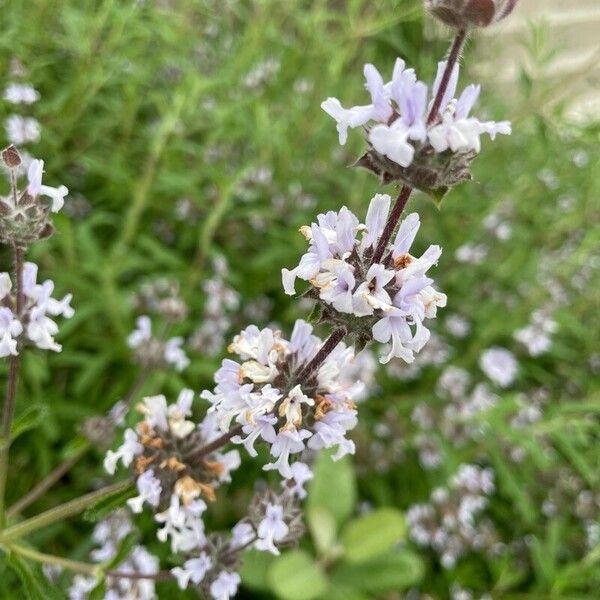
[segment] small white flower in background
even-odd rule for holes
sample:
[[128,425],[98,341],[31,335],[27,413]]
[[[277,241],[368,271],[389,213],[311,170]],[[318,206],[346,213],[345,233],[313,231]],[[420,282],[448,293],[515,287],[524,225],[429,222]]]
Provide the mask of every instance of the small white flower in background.
[[447,487],[433,489],[428,503],[412,505],[407,512],[407,519],[411,538],[420,546],[432,548],[438,555],[442,566],[447,569],[454,568],[461,557],[472,550],[482,550],[493,551],[496,546],[496,535],[490,521],[481,517],[488,504],[488,497],[495,492],[493,471],[473,465],[461,465],[457,473],[451,478]]
[[483,244],[475,244],[467,243],[458,248],[455,253],[456,260],[461,263],[472,264],[476,265],[481,264],[486,257],[488,252],[487,247]]
[[16,115],[10,115],[5,121],[5,128],[7,137],[9,142],[17,146],[29,143],[39,142],[41,130],[39,122],[35,118],[29,117],[23,117]]
[[550,349],[552,342],[551,335],[555,333],[558,327],[555,321],[548,317],[544,311],[537,311],[532,314],[530,325],[516,331],[514,335],[515,339],[525,347],[531,356],[536,357],[542,355]]
[[498,347],[493,347],[484,351],[479,358],[479,365],[483,372],[495,383],[503,388],[509,387],[515,379],[518,371],[518,363],[515,357],[511,352],[504,348]]
[[452,314],[446,318],[445,323],[446,328],[451,335],[459,339],[465,338],[469,333],[471,329],[471,326],[468,320],[460,315],[456,314]]
[[447,396],[454,399],[459,399],[465,396],[468,387],[470,383],[470,376],[468,372],[461,368],[453,366],[448,366],[442,373],[436,385],[436,392],[443,397]]
[[213,600],[229,600],[236,595],[241,579],[239,574],[222,571],[211,585],[210,588],[210,592]]
[[283,507],[269,503],[266,508],[265,518],[258,524],[257,533],[258,539],[254,545],[256,549],[269,552],[276,555],[281,554],[274,543],[283,540],[288,534],[289,528],[283,519]]
[[13,104],[24,104],[29,105],[35,103],[40,97],[40,95],[31,84],[9,83],[4,92],[4,99]]
[[135,356],[137,361],[143,365],[149,367],[155,367],[172,366],[176,370],[181,372],[189,366],[190,360],[181,346],[184,341],[182,337],[174,337],[167,340],[163,341],[153,336],[152,329],[152,320],[146,315],[141,315],[136,320],[136,329],[128,335],[127,342],[129,347],[135,350]]

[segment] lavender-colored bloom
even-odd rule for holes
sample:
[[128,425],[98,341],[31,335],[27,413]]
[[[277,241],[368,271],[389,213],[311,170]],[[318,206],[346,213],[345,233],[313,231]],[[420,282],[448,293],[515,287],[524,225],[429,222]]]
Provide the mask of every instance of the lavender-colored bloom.
[[495,383],[504,388],[509,387],[516,377],[518,370],[518,364],[513,354],[504,348],[498,347],[492,347],[482,353],[479,360],[479,364],[483,372]]

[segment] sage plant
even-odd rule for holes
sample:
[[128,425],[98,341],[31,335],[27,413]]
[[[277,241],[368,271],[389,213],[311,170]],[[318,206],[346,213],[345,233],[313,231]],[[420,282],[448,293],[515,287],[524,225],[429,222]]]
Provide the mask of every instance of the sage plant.
[[[511,11],[517,0],[426,0],[427,7],[457,32],[431,88],[399,57],[387,83],[372,64],[363,68],[371,103],[346,109],[335,97],[324,101],[321,108],[336,121],[340,144],[345,144],[349,128],[363,127],[368,147],[355,164],[376,174],[383,184],[401,185],[395,201],[389,194],[375,194],[362,221],[345,206],[317,216],[316,221],[300,229],[309,246],[294,268],[281,270],[285,294],[295,296],[298,280],[308,284],[303,294],[316,303],[310,321],[331,329],[326,340],[315,335],[312,323],[298,319],[291,333],[250,325],[234,337],[228,349],[231,355],[214,374],[215,389],[203,391],[204,417],[196,419],[195,392],[184,388],[173,403],[161,394],[120,403],[107,418],[113,427],[124,422],[123,415],[134,407],[141,417],[135,425],[124,430],[120,442],[105,454],[104,467],[109,476],[122,474],[118,482],[21,522],[7,521],[4,498],[9,462],[10,435],[22,353],[28,345],[58,352],[56,316],[72,317],[71,297],[53,298],[53,282],[36,283],[37,266],[24,260],[28,246],[53,234],[51,214],[61,209],[68,189],[42,184],[43,161],[32,160],[25,189],[18,188],[19,153],[11,146],[1,153],[11,179],[11,196],[0,199],[0,239],[14,250],[14,276],[0,274],[0,353],[10,360],[0,454],[0,546],[26,558],[77,572],[70,598],[84,598],[103,589],[105,598],[156,598],[155,581],[172,578],[182,590],[191,587],[213,600],[227,600],[235,595],[241,580],[238,570],[248,548],[275,554],[299,541],[303,533],[301,502],[307,494],[304,485],[313,477],[310,465],[316,453],[332,448],[332,461],[356,452],[352,434],[372,364],[360,358],[360,351],[373,342],[388,344],[380,359],[384,364],[393,358],[412,363],[431,337],[427,324],[446,303],[446,295],[437,289],[431,274],[443,251],[434,243],[419,257],[410,252],[421,225],[417,212],[402,216],[414,188],[430,195],[437,203],[455,185],[470,178],[470,165],[482,148],[481,137],[511,133],[510,122],[481,121],[471,114],[480,92],[479,85],[468,85],[458,94],[460,56],[469,29],[498,21]],[[414,506],[409,514],[412,536],[419,544],[435,546],[446,567],[479,541],[475,518],[494,489],[492,472],[464,465],[447,490],[437,490],[432,505]],[[97,527],[94,539],[102,545],[87,563],[37,552],[22,542],[26,536],[44,526],[74,515],[106,498],[119,498],[130,514],[150,513],[159,541],[169,546],[169,564],[164,566],[141,545],[124,554],[118,547],[134,526],[123,508]],[[276,472],[281,481],[257,492],[245,515],[229,532],[208,532],[203,519],[211,503],[227,501],[223,490],[241,463],[240,449],[256,460],[261,445],[269,456],[261,468]],[[142,315],[127,341],[143,371],[168,365],[180,371],[189,365],[182,339],[154,331],[150,317]],[[447,532],[439,530],[436,510],[444,512],[446,503],[459,515]],[[167,303],[177,320],[187,313],[179,303]],[[491,374],[484,356],[481,367],[493,378],[508,378],[507,373]]]

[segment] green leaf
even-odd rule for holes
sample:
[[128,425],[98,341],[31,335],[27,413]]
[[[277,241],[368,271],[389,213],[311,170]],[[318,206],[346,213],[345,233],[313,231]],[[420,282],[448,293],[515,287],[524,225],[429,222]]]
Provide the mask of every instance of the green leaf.
[[319,555],[326,555],[334,546],[336,541],[337,525],[333,516],[327,509],[317,506],[308,509],[306,513],[307,523],[316,548]]
[[120,541],[118,549],[114,556],[109,560],[102,564],[103,571],[106,571],[114,569],[122,562],[129,557],[131,552],[138,542],[140,535],[138,531],[133,531],[128,534]]
[[35,405],[29,407],[14,420],[11,429],[11,442],[27,431],[33,429],[38,426],[47,413],[47,408],[43,405]]
[[398,510],[391,508],[384,508],[374,511],[350,522],[345,529],[342,536],[342,540],[345,550],[345,557],[347,561],[354,563],[365,562],[389,551],[399,542],[405,538],[406,532],[406,525],[404,515]]
[[268,578],[268,570],[271,565],[276,559],[271,553],[254,550],[245,551],[242,558],[242,566],[240,572],[244,585],[257,590],[270,590]]
[[420,582],[424,574],[425,569],[422,559],[416,554],[407,550],[393,552],[370,561],[355,564],[343,563],[332,572],[331,577],[334,584],[348,587],[354,590],[372,593],[380,593],[388,591],[395,591],[408,588]]
[[20,579],[24,589],[27,600],[61,600],[61,596],[58,591],[43,574],[40,564],[35,563],[31,563],[25,560],[14,552],[7,553],[7,565],[17,574]]
[[432,199],[438,210],[441,209],[442,202],[444,198],[447,194],[449,190],[448,186],[436,189],[423,189],[424,192]]
[[326,577],[310,555],[303,551],[295,550],[284,554],[275,560],[268,570],[268,579],[271,588],[278,597],[284,600],[311,600],[317,598],[327,590],[328,583]]
[[133,484],[129,487],[105,498],[104,498],[86,510],[83,514],[84,520],[95,523],[104,519],[117,509],[123,506],[127,500],[135,495],[135,491]]
[[354,510],[356,499],[356,483],[353,467],[348,457],[336,462],[331,459],[331,451],[320,453],[314,467],[314,478],[309,485],[309,494],[306,507],[309,511],[319,508],[329,512],[334,518],[338,525],[344,523]]

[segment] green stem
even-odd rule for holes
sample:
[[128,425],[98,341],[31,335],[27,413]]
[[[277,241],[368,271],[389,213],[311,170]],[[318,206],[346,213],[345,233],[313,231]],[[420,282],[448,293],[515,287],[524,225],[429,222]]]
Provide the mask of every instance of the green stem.
[[68,570],[95,576],[99,573],[98,565],[73,560],[45,553],[39,552],[31,548],[15,544],[7,544],[5,548],[31,560],[45,564],[59,566]]
[[10,518],[20,513],[34,502],[60,480],[87,452],[92,447],[88,442],[83,447],[78,450],[75,454],[67,459],[60,465],[51,472],[28,492],[7,510],[6,517]]
[[119,482],[83,496],[42,513],[6,529],[0,533],[0,544],[22,537],[54,523],[78,514],[103,499],[126,489],[132,485],[128,479],[127,481]]

